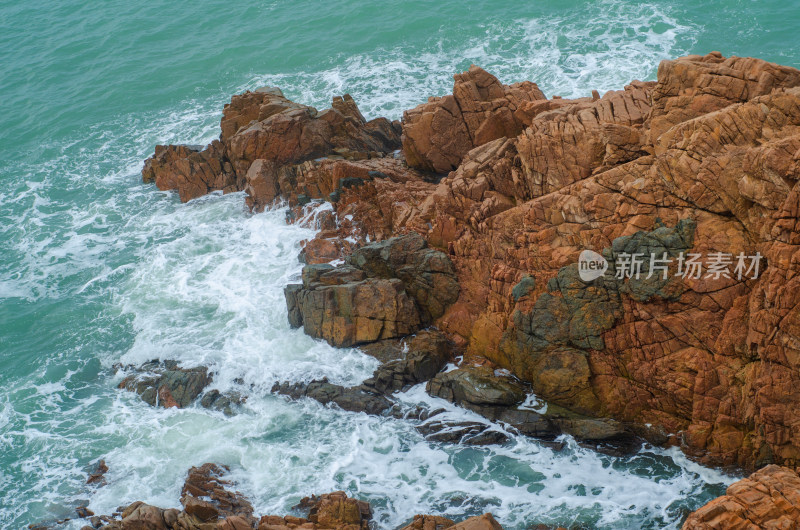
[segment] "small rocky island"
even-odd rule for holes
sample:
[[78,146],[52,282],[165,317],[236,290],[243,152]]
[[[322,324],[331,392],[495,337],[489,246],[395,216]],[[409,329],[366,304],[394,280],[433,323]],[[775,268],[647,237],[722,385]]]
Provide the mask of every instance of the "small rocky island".
[[[220,137],[207,146],[158,146],[143,168],[143,179],[188,201],[214,191],[245,191],[247,206],[256,212],[277,204],[289,204],[288,222],[297,222],[324,200],[332,207],[312,217],[318,235],[304,244],[302,282],[285,287],[289,324],[337,347],[358,346],[381,362],[373,377],[352,388],[321,380],[299,385],[276,380],[273,392],[295,399],[306,397],[354,411],[387,416],[409,415],[396,406],[393,393],[422,382],[429,393],[471,410],[514,431],[550,442],[564,432],[601,451],[626,452],[645,441],[658,446],[677,446],[697,462],[754,473],[687,518],[684,529],[793,528],[800,525],[800,267],[800,71],[753,58],[726,57],[713,53],[661,62],[656,82],[633,81],[622,89],[578,99],[547,98],[533,81],[505,85],[477,66],[455,76],[453,91],[405,112],[402,121],[366,120],[349,94],[334,98],[331,108],[321,111],[289,100],[273,86],[234,96],[223,112]],[[110,516],[87,516],[92,528],[212,529],[368,528],[370,505],[338,492],[303,500],[304,516],[255,516],[249,502],[230,490],[221,467],[208,464],[190,470],[178,511],[135,503]],[[121,385],[155,406],[184,407],[195,401],[233,415],[243,396],[204,392],[214,374],[168,362],[133,368]],[[416,411],[420,432],[433,441],[461,444],[504,443],[506,435],[483,424],[442,422],[435,410]],[[413,530],[494,530],[502,525],[489,514],[458,523],[437,516],[408,514]],[[606,273],[586,282],[577,259],[584,250],[592,250],[609,264]],[[686,275],[687,255],[704,258],[704,272]],[[736,266],[744,256],[753,257],[745,271]],[[544,406],[527,406],[530,395]]]

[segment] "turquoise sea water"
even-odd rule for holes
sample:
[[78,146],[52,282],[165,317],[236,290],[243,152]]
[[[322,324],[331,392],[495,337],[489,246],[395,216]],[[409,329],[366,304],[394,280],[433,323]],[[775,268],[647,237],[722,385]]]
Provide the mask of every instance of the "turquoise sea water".
[[[571,443],[560,453],[523,438],[503,447],[462,449],[425,443],[408,422],[382,420],[273,397],[268,391],[275,380],[306,380],[322,376],[351,384],[369,376],[376,362],[355,350],[335,350],[288,328],[281,290],[299,271],[298,243],[313,232],[285,224],[282,210],[253,216],[244,211],[242,194],[208,196],[187,204],[140,181],[141,162],[159,142],[205,143],[216,136],[222,105],[236,92],[266,84],[279,85],[289,97],[323,108],[333,95],[350,92],[366,115],[398,118],[403,110],[451,89],[452,74],[478,63],[508,82],[532,79],[549,95],[578,96],[622,86],[633,78],[653,79],[659,60],[692,52],[752,55],[800,68],[800,4],[797,0],[670,2],[540,0],[534,2],[458,1],[196,2],[23,2],[0,1],[0,528],[18,529],[35,522],[71,516],[76,506],[86,503],[99,514],[135,500],[175,507],[186,469],[207,461],[225,463],[259,513],[283,513],[302,496],[341,488],[374,502],[377,528],[394,528],[416,513],[443,513],[457,519],[491,510],[507,529],[546,523],[602,528],[676,528],[683,514],[722,492],[731,478],[691,463],[674,451],[647,450],[624,460],[596,454]],[[245,391],[250,398],[242,413],[230,419],[201,409],[157,410],[116,389],[115,363],[137,363],[154,358],[177,359],[187,365],[205,364],[216,370],[215,387]],[[85,472],[101,457],[110,465],[107,487],[88,489]],[[400,398],[409,403],[432,401],[417,387]]]

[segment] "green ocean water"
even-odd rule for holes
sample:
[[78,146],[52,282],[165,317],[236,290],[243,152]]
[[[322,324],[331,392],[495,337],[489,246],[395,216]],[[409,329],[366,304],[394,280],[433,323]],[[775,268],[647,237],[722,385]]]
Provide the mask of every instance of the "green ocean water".
[[[403,110],[451,90],[452,74],[477,63],[507,82],[534,79],[548,95],[577,96],[620,87],[632,79],[652,79],[660,59],[715,50],[800,67],[800,1],[635,2],[631,1],[441,2],[193,2],[2,2],[0,7],[0,528],[19,529],[33,523],[71,516],[79,504],[104,514],[135,500],[176,507],[185,470],[206,461],[223,462],[260,513],[284,513],[302,496],[342,488],[374,503],[377,528],[394,528],[416,513],[444,513],[455,519],[491,510],[506,528],[524,528],[533,523],[580,525],[590,528],[675,528],[685,513],[721,493],[732,478],[689,462],[677,452],[647,449],[623,459],[595,454],[569,441],[561,453],[520,437],[503,447],[461,449],[424,442],[409,422],[392,422],[277,398],[268,392],[274,381],[328,377],[335,382],[356,383],[371,374],[376,362],[355,350],[335,350],[288,328],[281,288],[299,273],[298,243],[313,232],[285,224],[281,209],[253,216],[244,210],[242,194],[208,196],[187,204],[140,181],[141,164],[158,142],[205,143],[216,137],[221,109],[233,93],[267,84],[280,86],[288,97],[324,108],[334,95],[351,92],[366,116],[399,118]],[[215,369],[215,388],[240,390],[250,396],[241,413],[231,419],[202,409],[155,410],[116,388],[115,363],[136,364],[153,358],[176,359],[188,366],[203,364]],[[102,457],[110,466],[107,486],[87,488],[86,472]],[[408,405],[433,402],[417,387],[400,397]],[[450,408],[453,417],[470,415]]]

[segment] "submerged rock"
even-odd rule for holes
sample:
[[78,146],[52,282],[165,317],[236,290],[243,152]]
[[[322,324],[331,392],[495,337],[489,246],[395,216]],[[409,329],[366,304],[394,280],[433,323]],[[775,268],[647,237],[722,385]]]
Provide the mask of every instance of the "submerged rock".
[[125,367],[138,372],[124,378],[117,387],[139,394],[142,400],[151,405],[166,408],[186,408],[203,395],[200,403],[203,407],[222,411],[227,415],[233,415],[235,406],[243,403],[245,398],[237,393],[222,394],[216,389],[203,393],[214,379],[206,367],[181,368],[176,361],[167,360],[162,362],[151,361],[138,367]]
[[385,341],[375,344],[373,351],[384,362],[374,371],[373,376],[360,385],[352,387],[346,387],[330,383],[325,379],[308,383],[275,383],[271,392],[288,396],[294,399],[308,397],[324,404],[334,403],[345,410],[376,415],[384,414],[392,408],[394,404],[390,397],[393,392],[414,384],[425,381],[436,374],[445,365],[451,354],[451,345],[441,332],[433,330],[425,330],[403,341]]
[[317,381],[313,381],[309,383],[286,383],[274,385],[271,392],[284,395],[297,399],[304,397],[308,397],[324,404],[334,403],[344,410],[355,412],[364,412],[368,414],[377,415],[381,414],[392,407],[392,402],[382,395],[370,393],[359,387],[346,387],[330,383],[325,379]]

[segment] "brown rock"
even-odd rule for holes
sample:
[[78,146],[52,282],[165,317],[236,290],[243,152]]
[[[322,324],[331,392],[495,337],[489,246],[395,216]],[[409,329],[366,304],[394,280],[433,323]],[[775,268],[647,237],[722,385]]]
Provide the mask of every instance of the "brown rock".
[[135,392],[140,395],[143,400],[153,406],[159,406],[165,408],[177,407],[182,408],[188,407],[203,391],[211,383],[212,379],[206,367],[180,368],[175,361],[166,361],[162,363],[155,361],[144,364],[135,370],[139,373],[128,376],[120,382],[119,388]]
[[223,112],[220,138],[204,148],[197,146],[157,146],[154,156],[146,161],[142,173],[144,182],[154,181],[161,190],[175,189],[184,202],[215,190],[230,191],[247,190],[249,207],[261,210],[275,199],[281,191],[281,172],[284,167],[330,155],[342,158],[360,159],[381,156],[400,147],[399,126],[381,118],[367,122],[349,95],[334,99],[333,108],[318,112],[315,108],[295,103],[285,98],[278,88],[266,87],[256,91],[234,96]]
[[[550,102],[529,113],[531,123],[517,138],[494,140],[468,153],[457,170],[444,179],[420,208],[430,243],[447,249],[459,277],[460,297],[434,324],[468,345],[468,352],[486,357],[531,384],[536,395],[579,414],[656,426],[648,435],[678,441],[706,463],[752,466],[770,462],[800,463],[792,403],[799,401],[796,310],[797,275],[800,160],[800,103],[795,70],[752,59],[724,59],[714,54],[664,63],[656,83],[637,83],[599,98]],[[765,256],[756,280],[631,281],[582,284],[573,267],[583,249],[606,250],[610,261],[627,249],[669,252],[723,253]],[[526,275],[530,285],[517,297],[511,292]]]
[[89,484],[96,484],[105,485],[105,480],[104,476],[108,471],[109,469],[105,462],[106,461],[102,459],[98,461],[95,469],[89,476],[86,483]]
[[226,518],[222,521],[217,524],[217,530],[252,530],[254,527],[252,523],[244,518],[237,516],[231,516]]
[[464,155],[473,148],[502,137],[515,137],[523,129],[527,115],[514,113],[524,103],[546,99],[535,83],[527,82],[503,86],[494,76],[473,64],[468,71],[454,76],[455,81],[453,94],[440,98],[430,98],[428,102],[404,113],[403,120],[403,150],[409,166],[425,170],[446,173],[458,167]]
[[486,513],[480,516],[475,516],[458,523],[450,528],[454,530],[502,530],[502,526],[494,519],[491,513]]
[[163,515],[165,510],[139,502],[132,505],[124,511],[121,526],[125,530],[169,530]]
[[444,517],[429,515],[415,515],[413,521],[400,530],[444,530],[453,526],[455,522]]
[[191,467],[181,493],[181,502],[187,515],[201,522],[215,522],[222,518],[237,517],[248,523],[250,528],[255,526],[256,520],[253,515],[252,505],[239,493],[228,489],[232,484],[228,481],[221,478],[227,471],[226,467],[210,463],[206,463],[199,467]]
[[303,498],[297,508],[308,509],[308,520],[320,529],[354,530],[367,529],[372,513],[369,503],[348,497],[343,491],[317,496]]
[[774,465],[770,465],[729,486],[725,495],[711,501],[691,514],[682,527],[685,530],[757,529],[761,528],[788,529],[800,527],[800,478],[795,471]]

